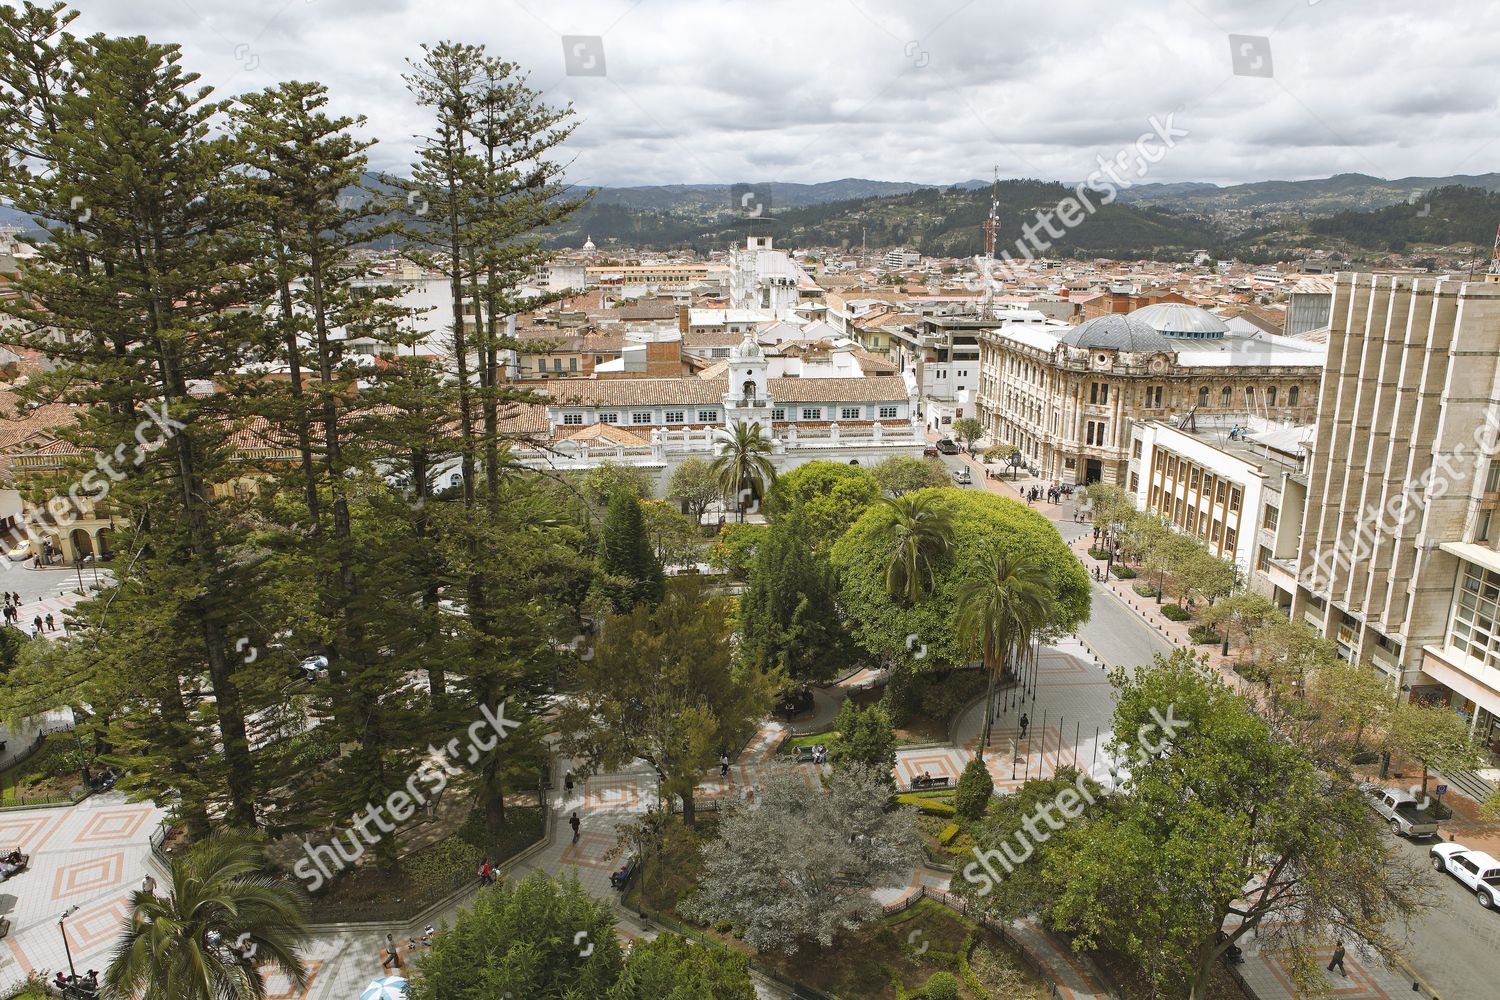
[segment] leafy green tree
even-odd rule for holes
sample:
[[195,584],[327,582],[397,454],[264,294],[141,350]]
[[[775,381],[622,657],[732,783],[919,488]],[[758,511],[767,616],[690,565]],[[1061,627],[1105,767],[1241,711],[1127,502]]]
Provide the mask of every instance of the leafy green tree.
[[952,432],[967,448],[972,456],[974,443],[984,434],[983,425],[977,418],[965,417],[952,421]]
[[840,738],[829,748],[829,760],[836,770],[851,765],[863,766],[875,773],[884,775],[887,784],[893,784],[896,761],[897,739],[890,719],[884,708],[877,704],[862,709],[850,698],[845,698],[835,721],[835,728]]
[[1174,567],[1173,576],[1177,583],[1180,597],[1191,595],[1210,603],[1231,592],[1236,581],[1236,572],[1232,561],[1216,557],[1200,544],[1194,544],[1192,554],[1180,565]]
[[977,820],[983,817],[993,797],[993,780],[982,759],[976,757],[967,763],[960,777],[955,796],[954,803],[956,814],[964,819]]
[[944,971],[936,971],[929,976],[923,990],[923,996],[928,1000],[958,1000],[958,983],[956,977],[951,973]]
[[908,456],[893,456],[882,461],[871,469],[882,492],[886,495],[896,497],[930,487],[944,487],[950,485],[947,469],[940,460],[927,458],[916,458]]
[[769,534],[769,525],[742,522],[725,524],[721,529],[718,536],[709,549],[708,558],[710,565],[726,571],[734,578],[743,581],[748,579],[755,562],[757,550]]
[[1223,598],[1201,612],[1198,619],[1204,624],[1219,629],[1224,638],[1226,652],[1235,633],[1240,636],[1243,643],[1248,643],[1253,635],[1273,618],[1282,617],[1280,609],[1271,600],[1251,591],[1242,591]]
[[661,601],[666,586],[664,571],[647,534],[640,500],[621,489],[611,496],[601,530],[600,563],[603,578],[599,584],[616,612],[625,612],[643,603],[653,605]]
[[705,544],[697,525],[668,502],[659,500],[645,500],[640,503],[644,528],[656,559],[664,566],[676,566],[696,563]]
[[919,494],[881,499],[881,504],[889,511],[890,521],[885,530],[884,576],[887,591],[909,603],[917,602],[931,586],[933,579],[933,566],[938,557],[948,549],[953,532],[952,522],[937,504],[938,494],[924,492]]
[[584,761],[584,771],[613,770],[639,757],[654,766],[662,776],[661,793],[681,799],[685,824],[694,825],[694,789],[721,752],[747,742],[771,705],[771,683],[760,671],[735,664],[730,641],[730,601],[709,593],[701,581],[690,576],[673,579],[665,599],[658,605],[641,604],[625,614],[608,617],[593,656],[580,662],[572,680],[573,696],[561,709],[559,720],[563,751]]
[[[1394,682],[1369,663],[1353,664],[1335,656],[1312,674],[1309,682],[1308,695],[1318,707],[1318,718],[1326,730],[1328,739],[1341,745],[1339,764],[1347,764],[1353,756],[1367,749],[1366,737],[1383,738],[1395,709],[1396,695]],[[1218,603],[1227,603],[1232,597]]]
[[1481,767],[1482,756],[1469,731],[1468,722],[1448,708],[1404,702],[1397,705],[1390,720],[1388,744],[1390,751],[1422,765],[1422,794],[1426,796],[1430,769],[1451,772]]
[[767,431],[758,422],[746,423],[741,422],[720,433],[712,466],[726,508],[738,510],[742,522],[747,509],[765,501],[778,475],[771,460],[772,444]]
[[693,457],[685,460],[674,470],[668,484],[667,498],[678,504],[696,524],[700,524],[708,509],[723,496],[711,462],[703,458]]
[[965,580],[958,591],[957,628],[961,636],[979,650],[981,665],[988,677],[984,726],[979,753],[987,748],[992,726],[996,688],[1001,677],[1017,675],[1016,662],[1027,656],[1038,635],[1053,619],[1051,581],[1033,554],[1023,553],[1014,557],[997,548],[983,568],[982,574]]
[[836,606],[837,587],[828,560],[816,552],[800,508],[787,515],[776,517],[758,548],[747,589],[739,601],[740,654],[745,662],[766,673],[779,672],[798,685],[814,684],[834,678],[852,660],[853,649]]
[[608,993],[608,1000],[755,1000],[757,995],[749,973],[748,958],[725,948],[695,944],[678,934],[662,933],[653,939],[637,941],[630,950],[620,976]]
[[879,496],[879,485],[873,474],[864,468],[844,463],[820,461],[806,463],[778,477],[772,496],[771,511],[773,517],[794,514],[800,515],[805,525],[808,541],[819,550],[827,549]]
[[972,661],[974,646],[957,630],[954,612],[964,582],[984,576],[997,549],[1015,558],[1030,556],[1045,569],[1053,599],[1053,618],[1036,632],[1040,640],[1071,631],[1087,619],[1090,599],[1088,575],[1047,519],[1024,504],[986,492],[943,489],[909,495],[930,504],[932,514],[951,524],[951,544],[931,560],[932,584],[917,601],[891,594],[887,573],[897,519],[888,504],[874,505],[836,544],[831,555],[840,580],[840,602],[857,643],[879,661],[921,671],[949,670]]
[[434,936],[432,950],[414,962],[419,974],[408,979],[408,1000],[488,1000],[508,994],[540,1000],[569,1000],[586,997],[607,997],[619,978],[623,963],[611,905],[587,893],[572,876],[558,881],[539,871],[520,881],[502,880],[478,893],[467,907],[460,910],[452,927],[442,929]]
[[237,835],[219,834],[197,844],[174,860],[165,896],[143,888],[132,893],[126,927],[104,973],[102,985],[107,995],[121,997],[147,996],[187,1000],[219,1000],[224,997],[265,997],[267,966],[300,990],[311,980],[301,955],[307,935],[302,894],[296,886],[264,875],[265,855],[255,843]]
[[592,510],[601,515],[606,511],[615,494],[622,492],[639,500],[650,500],[653,494],[651,479],[647,471],[638,467],[608,462],[602,462],[575,477],[579,488]]
[[1113,729],[1115,751],[1124,759],[1129,778],[1116,794],[1104,794],[1081,778],[1076,784],[1059,777],[1037,788],[1025,817],[999,803],[976,837],[976,857],[959,888],[978,907],[999,917],[1037,911],[1045,924],[1070,935],[1079,949],[1108,948],[1131,960],[1154,994],[1202,1000],[1222,953],[1246,934],[1258,933],[1261,946],[1276,949],[1300,990],[1322,982],[1319,954],[1331,936],[1366,941],[1383,956],[1397,953],[1388,925],[1401,926],[1429,904],[1430,881],[1424,868],[1388,853],[1380,824],[1352,782],[1322,770],[1299,746],[1277,734],[1253,708],[1183,649],[1129,675],[1119,670],[1111,678],[1119,691]]

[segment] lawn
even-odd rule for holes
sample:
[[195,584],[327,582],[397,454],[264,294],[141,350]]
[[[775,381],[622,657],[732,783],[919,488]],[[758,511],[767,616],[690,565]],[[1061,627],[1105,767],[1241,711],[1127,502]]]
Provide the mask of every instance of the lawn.
[[66,799],[72,789],[82,784],[81,772],[78,766],[79,749],[72,732],[56,732],[47,735],[40,746],[31,755],[0,772],[0,804],[20,804],[29,800],[48,801]]
[[415,913],[467,884],[477,884],[477,870],[486,856],[496,866],[540,840],[545,828],[545,812],[537,805],[509,805],[506,810],[507,823],[498,830],[490,830],[484,823],[482,810],[475,810],[453,834],[402,859],[400,876],[394,879],[376,864],[365,863],[340,877],[325,890],[312,898],[312,920],[319,922],[362,921],[397,918]]

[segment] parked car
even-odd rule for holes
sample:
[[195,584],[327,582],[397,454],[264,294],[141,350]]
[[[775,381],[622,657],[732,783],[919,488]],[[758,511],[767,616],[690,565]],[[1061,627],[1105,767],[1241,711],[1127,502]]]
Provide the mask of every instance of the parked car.
[[972,476],[969,468],[966,466],[954,473],[954,480],[959,485],[968,485],[972,483]]
[[933,445],[924,446],[923,453],[924,457],[938,457],[940,453],[938,448]]
[[937,450],[943,454],[951,455],[958,454],[961,450],[960,446],[951,439],[943,438],[936,443]]
[[[30,558],[32,554],[29,543],[22,543],[10,549],[7,553],[8,559],[12,561],[21,561]],[[936,454],[935,449],[932,453]]]
[[1466,887],[1475,893],[1481,906],[1493,910],[1500,904],[1500,861],[1483,852],[1470,850],[1456,843],[1441,843],[1431,847],[1430,854],[1432,866],[1435,871],[1449,874]]
[[1411,793],[1401,790],[1388,788],[1375,784],[1367,783],[1361,786],[1371,807],[1388,822],[1394,834],[1411,838],[1435,836],[1438,832],[1438,823],[1435,817],[1424,809],[1421,803]]

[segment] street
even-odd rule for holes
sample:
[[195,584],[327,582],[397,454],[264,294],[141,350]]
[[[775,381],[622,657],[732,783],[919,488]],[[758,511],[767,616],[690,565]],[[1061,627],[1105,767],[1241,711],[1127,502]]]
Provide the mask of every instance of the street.
[[[1495,959],[1500,947],[1500,913],[1483,909],[1473,894],[1449,875],[1434,872],[1439,895],[1438,904],[1409,925],[1409,959],[1416,970],[1444,1000],[1490,997],[1500,994],[1500,963]],[[1435,840],[1411,841],[1404,838],[1397,839],[1399,855],[1430,868],[1428,853]]]

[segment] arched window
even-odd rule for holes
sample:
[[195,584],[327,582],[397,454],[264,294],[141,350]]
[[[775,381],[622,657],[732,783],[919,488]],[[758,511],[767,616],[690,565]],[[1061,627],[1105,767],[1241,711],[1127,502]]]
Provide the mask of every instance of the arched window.
[[1278,389],[1274,386],[1270,386],[1266,391],[1267,397],[1267,407],[1275,407],[1277,404]]
[[1245,398],[1247,407],[1253,409],[1255,405],[1255,391],[1253,386],[1247,386],[1245,389]]
[[755,399],[756,393],[756,386],[753,379],[744,381],[742,388],[742,398],[749,400]]
[[1221,407],[1228,409],[1232,404],[1232,387],[1227,385],[1223,387],[1221,394]]
[[1201,407],[1207,407],[1209,403],[1209,389],[1206,385],[1200,388],[1198,398],[1198,405]]
[[1289,388],[1288,393],[1287,406],[1297,406],[1299,398],[1299,387],[1295,385]]

